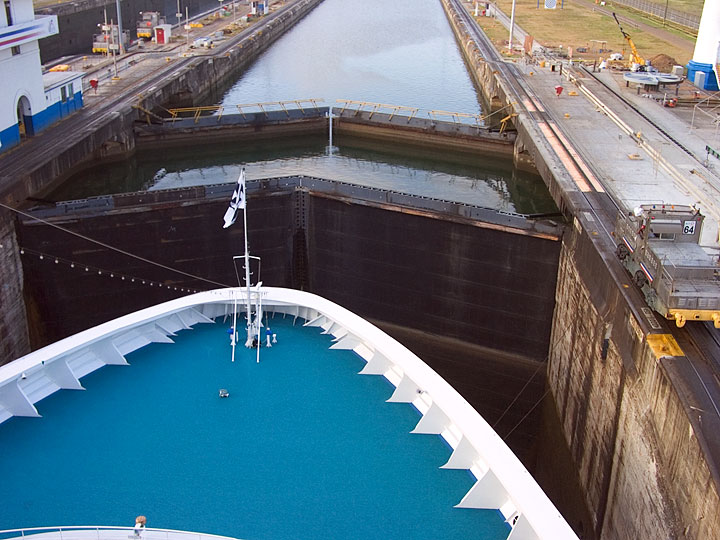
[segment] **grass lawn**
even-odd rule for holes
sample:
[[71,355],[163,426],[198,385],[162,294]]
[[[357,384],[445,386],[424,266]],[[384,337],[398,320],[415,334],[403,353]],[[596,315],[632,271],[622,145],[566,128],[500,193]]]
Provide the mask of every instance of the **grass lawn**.
[[[700,16],[702,13],[703,6],[704,4],[704,0],[667,0],[667,5],[669,9],[674,9],[688,13],[693,14]],[[662,2],[656,2],[658,3],[663,4]]]
[[[626,52],[626,58],[630,56],[630,49],[614,19],[569,0],[565,0],[563,9],[550,10],[542,8],[544,1],[540,1],[541,8],[537,10],[538,0],[516,0],[516,10],[515,19],[518,24],[544,46],[563,48],[566,52],[569,45],[576,52],[578,47],[585,47],[589,53],[578,54],[574,51],[574,56],[588,59],[607,58],[611,52]],[[687,37],[687,47],[681,48],[660,39],[629,24],[623,23],[623,29],[629,34],[642,58],[648,59],[662,53],[672,56],[679,64],[684,64],[691,59],[695,40]],[[508,39],[508,31],[493,19],[479,16],[478,21],[488,35],[496,44]],[[509,16],[513,0],[498,0],[495,4]],[[598,51],[599,46],[591,40],[607,41],[604,53]],[[699,0],[684,0],[688,3],[699,3]]]

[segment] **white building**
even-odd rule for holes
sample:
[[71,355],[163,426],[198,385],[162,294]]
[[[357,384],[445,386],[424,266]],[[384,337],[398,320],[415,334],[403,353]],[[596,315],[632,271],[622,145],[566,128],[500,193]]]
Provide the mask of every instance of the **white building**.
[[[705,1],[697,37],[693,58],[688,64],[688,79],[706,90],[715,91],[719,90],[720,74],[720,2],[716,0]],[[696,82],[696,73],[704,74]]]
[[[49,107],[50,97],[46,98],[39,52],[38,40],[58,33],[58,23],[56,15],[35,18],[32,0],[0,0],[4,4],[0,10],[0,152],[18,143],[22,134],[32,135],[40,131],[59,118],[55,107]],[[81,85],[76,82],[77,90],[81,90]]]

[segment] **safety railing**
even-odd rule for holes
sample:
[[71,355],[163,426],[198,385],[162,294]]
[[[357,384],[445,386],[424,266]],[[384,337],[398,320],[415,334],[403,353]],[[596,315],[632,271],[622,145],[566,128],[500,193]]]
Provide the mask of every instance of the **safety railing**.
[[304,114],[305,110],[302,104],[305,104],[306,108],[314,108],[317,112],[319,109],[317,103],[325,101],[323,99],[311,98],[309,99],[289,100],[236,105],[239,113],[245,118],[245,115],[248,109],[259,109],[267,118],[269,111],[265,108],[278,108],[284,112],[289,118],[290,114],[285,105],[293,105]]
[[217,115],[219,120],[222,116],[224,107],[220,105],[216,106],[205,106],[181,108],[168,109],[168,111],[171,115],[172,122],[179,118],[193,118],[195,123],[203,116],[210,116]]
[[235,538],[204,533],[178,530],[149,528],[136,529],[132,527],[94,526],[50,526],[44,527],[0,530],[0,540],[6,540],[30,537],[34,540],[240,540]]
[[[281,111],[285,113],[288,118],[292,115],[286,106],[294,106],[293,108],[300,111],[304,115],[306,109],[313,108],[316,112],[319,110],[318,103],[325,101],[322,99],[311,98],[309,99],[289,100],[270,102],[264,102],[234,105],[245,120],[247,114],[259,112],[268,117],[270,112]],[[215,117],[219,123],[225,110],[225,106],[221,105],[215,105],[211,106],[203,106],[167,109],[173,123],[177,119],[193,118],[195,124],[203,117]]]
[[341,99],[337,99],[336,102],[344,104],[339,114],[342,115],[348,107],[352,108],[358,114],[363,111],[365,107],[372,108],[370,112],[370,119],[377,111],[391,111],[389,118],[390,121],[397,114],[401,112],[410,113],[410,115],[405,117],[409,123],[412,118],[416,116],[420,109],[406,106],[383,104],[371,102]]
[[[385,104],[363,101],[342,99],[338,99],[337,102],[343,105],[339,113],[342,116],[347,109],[354,110],[356,115],[362,112],[369,112],[369,120],[378,112],[389,114],[388,121],[392,121],[393,117],[400,114],[408,123],[420,113],[421,109],[407,106]],[[433,120],[448,121],[445,119],[451,119],[452,123],[463,124],[474,124],[478,127],[485,126],[487,120],[505,110],[507,115],[503,118],[503,127],[513,116],[512,108],[516,103],[512,103],[489,114],[485,115],[439,110],[431,110],[427,111],[427,117]],[[511,109],[509,114],[507,114],[508,109]]]
[[715,140],[718,136],[718,128],[720,125],[720,105],[713,105],[720,101],[720,92],[716,92],[706,96],[706,97],[694,105],[691,123],[691,130],[695,128],[696,114],[702,114],[715,128]]

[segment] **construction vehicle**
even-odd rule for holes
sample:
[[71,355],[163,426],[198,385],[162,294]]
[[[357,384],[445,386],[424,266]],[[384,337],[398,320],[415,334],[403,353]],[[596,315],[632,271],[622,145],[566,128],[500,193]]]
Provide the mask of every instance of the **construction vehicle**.
[[137,21],[136,30],[137,39],[152,40],[154,33],[154,28],[159,25],[165,24],[165,19],[161,17],[159,12],[150,11],[146,12],[140,12],[140,20]]
[[639,54],[636,47],[629,34],[624,31],[615,13],[613,11],[613,16],[623,36],[629,45],[631,50],[630,62],[629,66],[631,71],[638,72],[647,71],[646,61]]

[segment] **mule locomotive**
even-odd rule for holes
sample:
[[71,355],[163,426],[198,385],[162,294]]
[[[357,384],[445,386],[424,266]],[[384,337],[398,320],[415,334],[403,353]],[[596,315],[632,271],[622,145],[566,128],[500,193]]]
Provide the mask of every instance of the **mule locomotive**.
[[717,257],[706,252],[699,244],[699,239],[704,217],[695,206],[679,205],[649,204],[640,206],[628,213],[620,213],[615,226],[616,254],[633,277],[633,281],[642,291],[649,306],[669,320],[674,320],[678,327],[682,327],[687,320],[702,321],[713,321],[715,327],[720,329],[720,270]]

